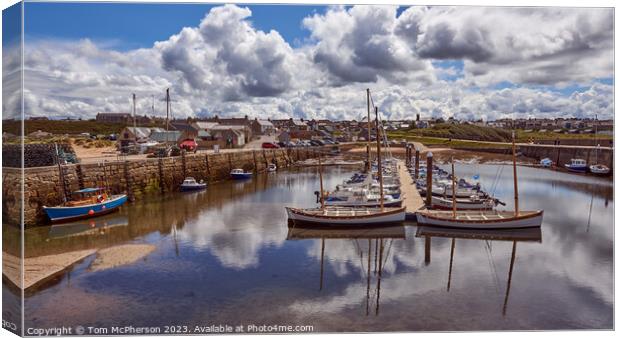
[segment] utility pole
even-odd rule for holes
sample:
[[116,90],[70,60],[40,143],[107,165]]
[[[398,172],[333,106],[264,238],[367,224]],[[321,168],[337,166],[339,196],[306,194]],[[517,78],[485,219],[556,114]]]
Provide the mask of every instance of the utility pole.
[[168,138],[169,122],[170,100],[169,89],[168,87],[166,90],[166,146],[168,146],[168,142],[169,142]]
[[137,147],[137,139],[136,112],[136,94],[134,93],[132,93],[133,107],[133,115],[132,120],[133,118],[133,123],[134,131],[133,129],[134,135],[134,149],[138,148]]

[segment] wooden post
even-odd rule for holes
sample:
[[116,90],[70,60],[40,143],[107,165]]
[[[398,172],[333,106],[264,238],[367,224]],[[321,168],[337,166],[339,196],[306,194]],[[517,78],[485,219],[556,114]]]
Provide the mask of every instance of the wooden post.
[[515,210],[515,214],[514,212],[515,217],[519,215],[519,204],[518,189],[518,185],[516,161],[516,153],[515,138],[514,133],[513,131],[512,138],[512,146],[513,168],[513,176],[514,194]]
[[416,149],[415,152],[415,164],[414,178],[417,180],[419,177],[419,168],[420,154],[419,150]]
[[371,148],[370,144],[371,140],[371,129],[370,108],[370,90],[371,89],[367,88],[367,121],[368,119],[367,129],[368,133],[367,134],[367,171],[370,172],[371,168]]
[[431,152],[428,152],[427,155],[426,186],[426,208],[430,208],[432,204],[432,190],[433,182],[432,178],[433,166],[433,156]]
[[452,209],[453,215],[453,219],[456,219],[457,214],[456,199],[456,179],[454,167],[454,160],[452,159],[452,185],[452,205],[453,203]]
[[205,160],[207,172],[208,177],[207,180],[210,180],[211,174],[210,166],[209,161],[208,154],[205,154]]
[[255,173],[258,173],[257,161],[256,157],[256,153],[253,149],[252,154],[253,154],[254,168]]
[[431,261],[431,237],[429,236],[425,236],[425,243],[424,241],[425,247],[425,265],[429,265]]
[[324,209],[325,205],[324,204],[324,190],[323,186],[322,167],[321,158],[320,153],[318,157],[319,169],[320,187],[320,195],[321,209]]

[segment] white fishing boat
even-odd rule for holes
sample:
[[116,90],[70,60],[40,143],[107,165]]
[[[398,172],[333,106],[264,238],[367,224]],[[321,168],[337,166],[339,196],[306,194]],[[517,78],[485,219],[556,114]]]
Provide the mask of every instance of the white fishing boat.
[[[513,157],[513,177],[514,189],[515,211],[509,211],[486,210],[472,211],[457,211],[455,202],[456,198],[455,194],[452,195],[453,205],[452,211],[424,210],[416,212],[417,222],[421,225],[475,229],[508,229],[517,228],[540,227],[542,223],[543,215],[543,210],[527,211],[519,211],[518,186],[516,160],[516,154],[513,131],[512,153]],[[454,177],[454,164],[452,164],[452,177]],[[455,191],[455,182],[453,178],[453,191]]]
[[206,183],[202,181],[198,182],[192,177],[187,177],[183,182],[180,187],[181,192],[182,191],[193,191],[202,190],[207,188],[207,183]]
[[[325,200],[325,206],[365,207],[377,208],[381,206],[381,195],[370,191],[366,189],[353,189],[349,190],[341,190],[328,194]],[[391,195],[385,193],[383,196],[383,205],[386,207],[400,207],[403,201],[399,198],[395,198]]]
[[286,209],[289,221],[322,226],[353,226],[351,227],[370,225],[374,226],[390,224],[398,222],[403,222],[405,219],[405,207],[386,207],[384,203],[385,196],[383,190],[383,174],[381,156],[380,134],[378,114],[378,110],[376,109],[377,155],[377,173],[379,180],[379,208],[359,207],[350,207],[328,206],[325,203],[322,174],[321,158],[320,153],[318,159],[319,163],[320,197],[321,207],[307,209],[288,207]]

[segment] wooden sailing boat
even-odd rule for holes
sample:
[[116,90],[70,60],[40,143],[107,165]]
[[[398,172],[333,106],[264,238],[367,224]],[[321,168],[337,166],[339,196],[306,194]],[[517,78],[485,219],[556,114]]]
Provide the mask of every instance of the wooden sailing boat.
[[389,224],[405,221],[405,207],[384,207],[384,200],[383,182],[380,139],[379,134],[378,109],[375,109],[376,119],[377,143],[377,158],[380,194],[380,208],[362,208],[325,206],[324,196],[321,157],[319,153],[319,168],[321,207],[319,208],[306,209],[286,207],[289,221],[326,226],[357,226]]
[[600,144],[596,143],[597,139],[596,140],[597,130],[597,123],[598,119],[595,115],[595,141],[596,145],[595,154],[595,164],[589,166],[589,169],[592,174],[598,175],[602,176],[607,175],[610,173],[610,168],[605,165],[601,164],[598,163],[598,155]]
[[[418,224],[426,225],[458,228],[481,229],[504,229],[517,228],[540,227],[542,223],[543,214],[543,210],[529,211],[519,211],[516,154],[514,136],[513,131],[512,144],[513,166],[513,176],[515,207],[514,211],[483,210],[479,211],[457,211],[455,207],[450,211],[423,210],[416,212],[417,220]],[[453,190],[455,185],[454,180],[454,166],[452,166]],[[453,192],[453,204],[456,208],[455,202],[456,198]]]

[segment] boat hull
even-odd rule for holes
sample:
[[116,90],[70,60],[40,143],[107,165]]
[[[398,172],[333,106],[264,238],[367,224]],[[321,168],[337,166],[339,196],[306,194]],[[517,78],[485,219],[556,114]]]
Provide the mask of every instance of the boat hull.
[[207,184],[198,184],[196,185],[186,185],[188,186],[181,185],[180,187],[180,191],[185,192],[196,191],[203,190],[207,188]]
[[286,208],[289,220],[306,224],[315,224],[325,226],[329,225],[340,226],[356,226],[386,224],[390,224],[402,222],[405,220],[405,208],[397,208],[392,211],[381,213],[372,213],[368,215],[353,217],[344,215],[340,216],[332,216],[312,214],[304,212],[302,209],[290,208]]
[[43,207],[43,208],[50,220],[54,223],[59,223],[72,221],[86,218],[95,217],[116,211],[122,205],[127,201],[127,196],[123,194],[115,196],[102,203],[90,204],[81,206],[69,207],[60,206],[58,207]]
[[237,180],[244,180],[252,178],[252,173],[231,173],[230,175],[232,179]]
[[566,164],[565,167],[568,171],[579,173],[585,173],[587,170],[587,166],[574,166]]
[[543,212],[541,211],[532,212],[516,218],[510,217],[503,219],[480,220],[452,219],[450,212],[436,213],[430,213],[422,211],[416,213],[417,221],[418,225],[427,225],[452,228],[481,229],[512,229],[523,228],[540,227],[542,223]]
[[609,168],[605,167],[590,166],[589,169],[591,173],[595,175],[602,176],[609,175],[611,171]]

